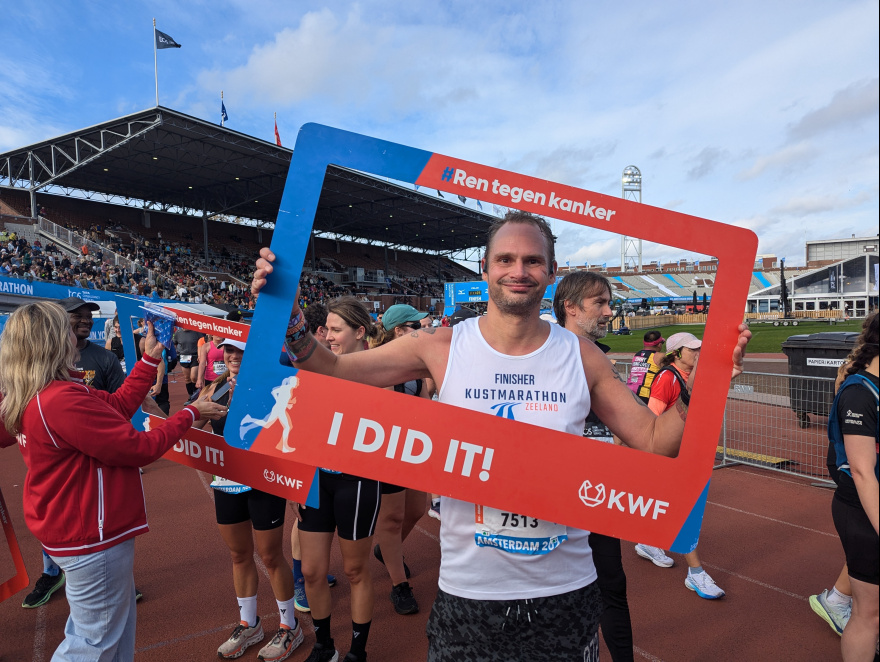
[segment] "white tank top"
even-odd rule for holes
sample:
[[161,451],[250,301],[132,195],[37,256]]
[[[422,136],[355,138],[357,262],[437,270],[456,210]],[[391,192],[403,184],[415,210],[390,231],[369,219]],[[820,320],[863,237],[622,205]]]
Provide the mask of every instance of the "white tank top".
[[[579,589],[595,581],[596,572],[588,542],[589,533],[521,516],[529,513],[511,514],[477,507],[473,504],[445,497],[442,501],[440,588],[447,593],[468,599],[487,600],[530,599],[557,595]],[[448,364],[439,397],[441,402],[581,436],[584,430],[584,421],[590,409],[590,395],[580,356],[579,341],[573,333],[554,325],[546,342],[533,353],[522,356],[510,356],[499,353],[486,342],[480,331],[478,318],[472,318],[454,326]],[[503,438],[494,442],[501,446]]]

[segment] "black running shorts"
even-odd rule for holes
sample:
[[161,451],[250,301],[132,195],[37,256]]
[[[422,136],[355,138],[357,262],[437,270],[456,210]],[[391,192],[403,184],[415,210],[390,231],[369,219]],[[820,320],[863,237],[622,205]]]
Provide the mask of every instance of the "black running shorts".
[[250,520],[254,529],[260,531],[271,530],[284,525],[286,499],[254,489],[235,494],[213,489],[217,523],[227,525],[237,524]]
[[851,578],[875,585],[880,584],[880,540],[863,508],[849,504],[835,494],[832,503],[832,517],[844,550],[849,574]]
[[382,495],[388,494],[392,494],[399,493],[405,491],[405,487],[383,482],[380,487]]
[[318,508],[302,508],[299,530],[308,532],[329,533],[336,531],[340,539],[347,540],[360,540],[373,535],[381,500],[379,482],[361,478],[347,474],[338,474],[319,471],[319,484],[320,504]]
[[429,641],[428,662],[599,662],[598,628],[602,605],[598,587],[595,582],[586,587],[560,595],[526,600],[472,600],[454,596],[439,590],[427,625],[427,634]]

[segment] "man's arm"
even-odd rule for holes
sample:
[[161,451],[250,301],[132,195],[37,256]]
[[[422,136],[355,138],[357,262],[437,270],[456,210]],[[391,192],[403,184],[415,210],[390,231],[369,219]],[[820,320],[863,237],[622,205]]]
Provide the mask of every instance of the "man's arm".
[[591,395],[591,407],[599,417],[625,445],[641,450],[672,457],[677,456],[683,432],[686,406],[681,414],[673,408],[658,417],[645,406],[643,402],[634,400],[632,391],[620,380],[617,372],[602,352],[591,343],[581,341],[581,355]]
[[337,356],[318,342],[308,330],[302,312],[295,305],[285,339],[285,345],[296,367],[337,378],[380,387],[392,386],[413,379],[435,378],[433,374],[446,364],[452,330],[428,328],[413,332],[381,347],[345,355]]

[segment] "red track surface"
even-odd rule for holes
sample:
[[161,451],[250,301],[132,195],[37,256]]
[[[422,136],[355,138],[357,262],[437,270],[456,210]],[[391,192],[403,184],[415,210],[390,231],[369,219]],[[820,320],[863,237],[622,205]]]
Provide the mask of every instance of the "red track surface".
[[[624,563],[627,573],[637,659],[670,662],[697,660],[840,660],[839,639],[810,609],[806,597],[832,585],[844,560],[830,516],[831,491],[810,486],[809,481],[755,469],[733,467],[715,471],[699,549],[705,567],[728,595],[719,601],[704,601],[684,587],[685,564],[678,554],[673,569],[660,569],[634,555],[631,544],[624,543]],[[136,583],[146,595],[138,607],[137,660],[141,662],[216,660],[216,649],[235,624],[237,613],[229,555],[216,529],[208,476],[163,459],[146,469],[143,477],[152,532],[138,538],[135,568]],[[406,559],[413,572],[411,583],[423,611],[416,616],[396,616],[388,599],[390,580],[380,563],[372,561],[377,599],[368,650],[372,662],[408,662],[425,659],[427,645],[424,629],[436,589],[439,563],[438,522],[424,517],[405,545]],[[44,607],[25,611],[20,605],[27,590],[0,604],[0,660],[46,662],[62,638],[68,611],[63,595],[58,594]],[[40,546],[23,525],[21,498],[25,468],[18,450],[6,449],[0,462],[0,480],[33,584],[42,571]],[[347,652],[350,639],[349,592],[335,546],[330,571],[340,577],[334,595],[332,633],[342,653]],[[258,611],[269,631],[278,624],[277,610],[266,576],[261,574]],[[289,660],[302,662],[314,642],[309,616],[302,616],[307,641]],[[251,648],[240,660],[256,660],[257,649]],[[174,384],[171,394],[180,396],[182,384]],[[609,659],[603,643],[602,660]]]

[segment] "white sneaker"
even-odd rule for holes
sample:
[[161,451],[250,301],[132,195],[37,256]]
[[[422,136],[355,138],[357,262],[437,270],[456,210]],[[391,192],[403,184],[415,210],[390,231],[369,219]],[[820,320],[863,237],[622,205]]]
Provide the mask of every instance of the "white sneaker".
[[716,585],[713,579],[704,571],[696,574],[688,573],[685,583],[686,588],[694,591],[701,597],[705,599],[717,599],[724,596],[725,592]]
[[664,550],[659,548],[642,544],[636,544],[635,549],[636,553],[643,558],[649,560],[657,566],[666,568],[674,566],[674,560],[665,554]]
[[235,659],[243,655],[247,648],[252,645],[259,642],[264,638],[264,634],[259,616],[254,627],[250,627],[245,623],[241,623],[235,627],[229,638],[218,648],[218,656],[223,659]]

